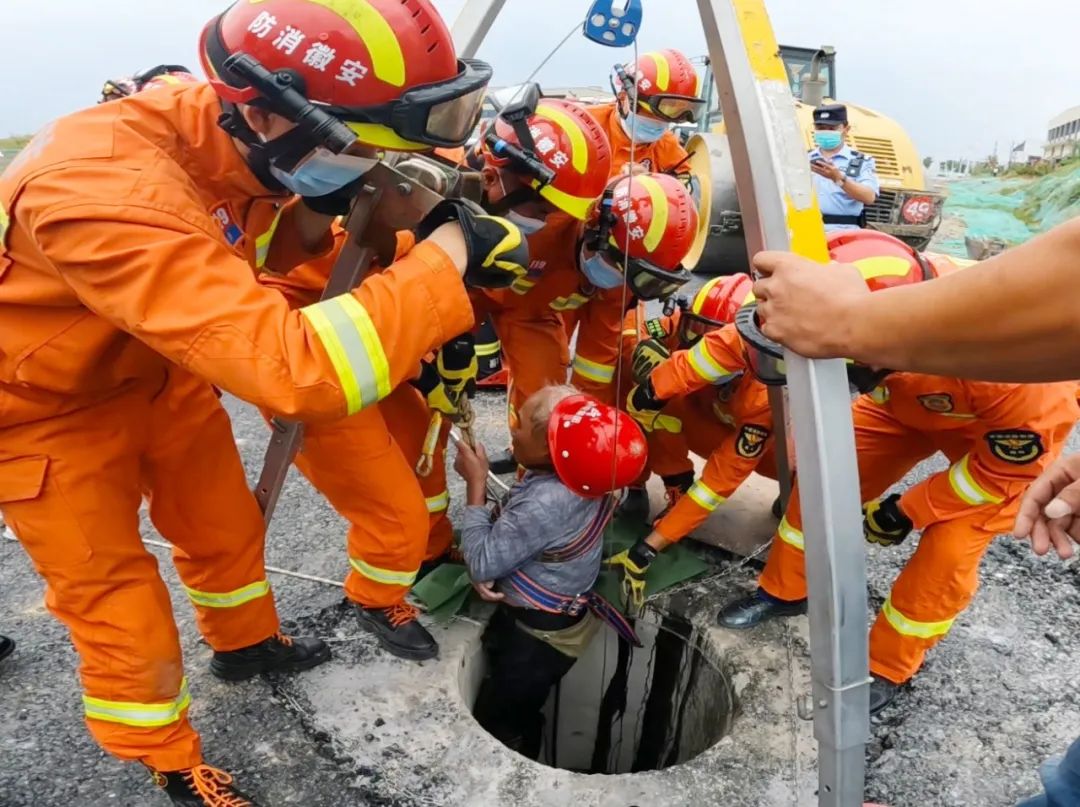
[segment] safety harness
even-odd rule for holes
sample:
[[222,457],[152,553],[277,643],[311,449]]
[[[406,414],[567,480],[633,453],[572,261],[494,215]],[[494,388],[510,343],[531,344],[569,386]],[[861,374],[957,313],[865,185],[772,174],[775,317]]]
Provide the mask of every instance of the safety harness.
[[[597,592],[591,590],[583,594],[567,595],[554,592],[542,585],[519,569],[506,578],[508,583],[522,601],[537,610],[574,617],[580,615],[586,607],[599,619],[614,629],[618,635],[635,646],[641,647],[641,643],[633,627],[620,611]],[[536,558],[540,563],[564,563],[580,558],[596,548],[613,516],[618,499],[611,493],[603,498],[598,513],[581,533],[562,547],[544,552]]]

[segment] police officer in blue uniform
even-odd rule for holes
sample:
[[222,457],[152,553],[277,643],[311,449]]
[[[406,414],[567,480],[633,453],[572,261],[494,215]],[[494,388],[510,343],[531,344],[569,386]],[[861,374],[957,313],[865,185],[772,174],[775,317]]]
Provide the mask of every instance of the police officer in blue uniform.
[[865,225],[864,208],[876,200],[880,187],[873,158],[854,150],[844,143],[844,138],[849,130],[847,107],[841,104],[830,104],[817,107],[813,112],[815,148],[810,151],[809,155],[814,184],[827,232],[844,229],[856,229]]

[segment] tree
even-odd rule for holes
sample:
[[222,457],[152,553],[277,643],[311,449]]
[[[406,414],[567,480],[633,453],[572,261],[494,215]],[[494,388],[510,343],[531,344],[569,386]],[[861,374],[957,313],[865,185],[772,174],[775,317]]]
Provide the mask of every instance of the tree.
[[923,159],[923,164],[925,169],[929,170],[933,162],[933,157],[928,156]]

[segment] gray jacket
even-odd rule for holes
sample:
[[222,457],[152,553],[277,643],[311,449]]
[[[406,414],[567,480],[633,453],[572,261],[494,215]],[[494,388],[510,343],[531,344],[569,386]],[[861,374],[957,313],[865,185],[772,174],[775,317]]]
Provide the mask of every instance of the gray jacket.
[[556,593],[574,596],[585,593],[594,585],[600,571],[602,542],[598,541],[593,549],[580,557],[563,562],[545,563],[538,559],[542,553],[564,547],[584,532],[600,511],[605,499],[585,499],[572,492],[554,474],[530,471],[511,489],[508,500],[496,515],[481,505],[466,507],[461,537],[461,546],[470,575],[474,581],[496,581],[496,589],[506,595],[507,604],[528,608],[504,578],[519,569],[539,584]]

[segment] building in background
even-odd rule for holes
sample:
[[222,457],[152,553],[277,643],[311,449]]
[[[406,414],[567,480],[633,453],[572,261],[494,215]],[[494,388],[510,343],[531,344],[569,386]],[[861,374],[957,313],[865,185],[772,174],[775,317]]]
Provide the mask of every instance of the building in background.
[[1047,141],[1044,147],[1044,159],[1055,161],[1070,158],[1077,152],[1080,142],[1080,106],[1076,106],[1062,112],[1050,120],[1048,130]]

